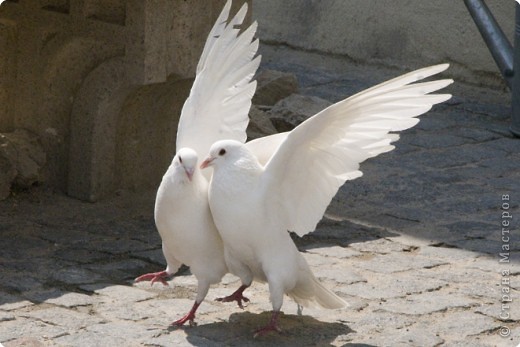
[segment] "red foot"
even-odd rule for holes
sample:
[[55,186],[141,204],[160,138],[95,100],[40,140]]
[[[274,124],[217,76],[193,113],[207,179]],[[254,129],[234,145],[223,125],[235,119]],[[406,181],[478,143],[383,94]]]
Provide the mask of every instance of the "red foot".
[[259,336],[262,336],[270,332],[276,331],[276,332],[280,333],[283,331],[279,328],[278,323],[278,317],[280,312],[278,311],[273,311],[270,321],[268,325],[260,329],[256,330],[253,336],[255,338]]
[[200,303],[195,302],[192,308],[185,316],[178,320],[171,323],[172,326],[176,326],[179,327],[183,326],[188,321],[190,326],[195,326],[196,324],[194,321],[195,317],[195,313],[198,308],[200,304]]
[[242,301],[244,302],[248,302],[250,301],[247,297],[243,296],[243,291],[250,286],[245,285],[241,285],[235,292],[230,295],[226,297],[221,298],[217,298],[216,301],[225,302],[230,302],[235,301],[237,302],[239,307],[242,309],[244,308],[243,305]]
[[160,281],[163,285],[168,286],[168,284],[165,279],[170,275],[165,271],[160,271],[162,272],[150,273],[142,275],[135,279],[135,282],[146,281],[150,281],[151,279],[151,286],[156,282]]

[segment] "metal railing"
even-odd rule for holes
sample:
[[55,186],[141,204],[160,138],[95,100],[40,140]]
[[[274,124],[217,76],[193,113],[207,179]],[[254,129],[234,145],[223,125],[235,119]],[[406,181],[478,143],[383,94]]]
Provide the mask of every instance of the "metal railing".
[[520,137],[520,5],[516,2],[515,22],[514,49],[511,44],[483,0],[464,0],[465,4],[478,28],[495,61],[512,94],[512,121],[510,130],[515,136]]

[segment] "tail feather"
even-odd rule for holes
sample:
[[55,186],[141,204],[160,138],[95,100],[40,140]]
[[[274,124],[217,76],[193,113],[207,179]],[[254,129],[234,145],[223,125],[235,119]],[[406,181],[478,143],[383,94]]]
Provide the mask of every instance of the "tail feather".
[[322,285],[310,271],[305,282],[298,285],[290,292],[287,294],[300,305],[306,307],[311,307],[320,306],[327,309],[336,309],[348,307],[348,303],[341,298],[329,289]]

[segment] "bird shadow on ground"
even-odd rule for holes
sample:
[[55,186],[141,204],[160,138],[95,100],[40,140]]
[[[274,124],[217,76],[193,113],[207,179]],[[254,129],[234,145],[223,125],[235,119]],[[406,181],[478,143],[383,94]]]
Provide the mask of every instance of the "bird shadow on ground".
[[188,327],[184,329],[187,335],[187,339],[193,346],[207,346],[209,341],[216,342],[220,345],[233,346],[331,346],[333,341],[337,339],[338,336],[347,335],[353,332],[347,325],[336,322],[325,322],[319,321],[310,316],[282,314],[279,323],[282,333],[271,333],[253,339],[253,335],[256,330],[266,325],[270,318],[271,312],[264,312],[259,314],[248,312],[232,313],[228,322],[217,322],[194,327]]
[[315,231],[300,237],[293,233],[291,233],[293,240],[300,250],[304,250],[312,248],[319,248],[324,246],[337,245],[342,247],[346,247],[350,244],[375,240],[382,238],[399,236],[397,234],[385,230],[372,228],[350,222],[346,220],[328,218],[326,215],[318,224]]

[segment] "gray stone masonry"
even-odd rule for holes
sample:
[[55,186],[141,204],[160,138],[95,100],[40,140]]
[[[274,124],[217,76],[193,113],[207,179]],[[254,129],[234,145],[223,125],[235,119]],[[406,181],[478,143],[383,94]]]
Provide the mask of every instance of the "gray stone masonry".
[[[0,8],[0,133],[9,133],[17,129],[26,129],[40,137],[47,159],[47,185],[61,190],[76,198],[93,201],[112,195],[118,189],[146,190],[154,187],[154,182],[161,177],[175,150],[174,142],[178,118],[195,74],[195,68],[208,33],[226,0],[199,1],[194,0],[7,0]],[[245,1],[235,0],[233,12]]]
[[[227,274],[220,284],[213,286],[197,314],[198,326],[175,329],[168,325],[189,311],[195,297],[196,279],[185,269],[167,285],[132,282],[139,274],[164,269],[160,240],[153,223],[154,191],[138,195],[122,192],[119,196],[94,204],[85,203],[42,188],[16,194],[0,204],[0,341],[5,347],[22,346],[427,346],[516,346],[520,341],[520,208],[520,142],[509,134],[509,95],[504,89],[492,90],[456,83],[447,90],[455,96],[422,117],[418,126],[402,133],[397,149],[361,164],[364,176],[343,185],[316,231],[295,241],[317,277],[351,305],[342,310],[304,309],[302,317],[296,314],[296,304],[286,298],[280,323],[283,333],[269,335],[253,340],[252,331],[268,322],[270,306],[267,285],[255,284],[244,293],[252,301],[242,310],[233,303],[225,304],[214,300],[233,292],[240,284],[236,277]],[[263,68],[295,74],[299,81],[299,93],[333,102],[405,71],[354,65],[339,59],[263,45]]]

